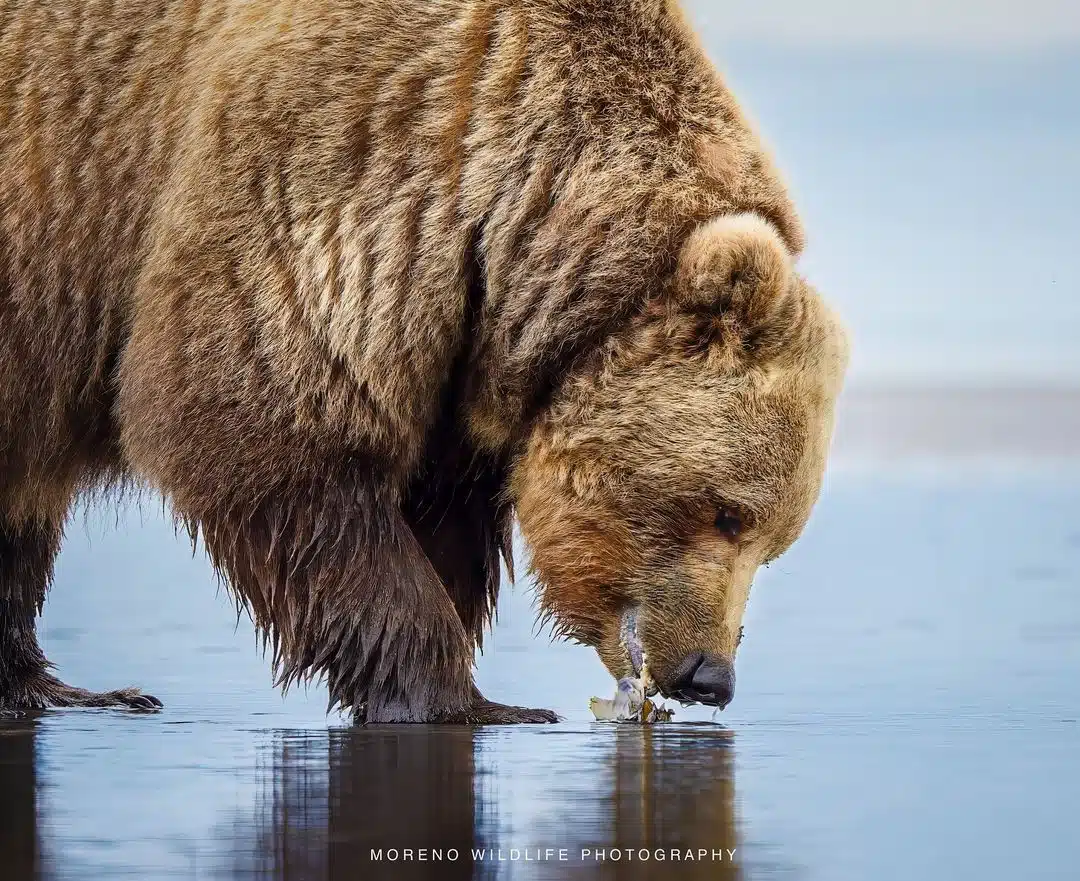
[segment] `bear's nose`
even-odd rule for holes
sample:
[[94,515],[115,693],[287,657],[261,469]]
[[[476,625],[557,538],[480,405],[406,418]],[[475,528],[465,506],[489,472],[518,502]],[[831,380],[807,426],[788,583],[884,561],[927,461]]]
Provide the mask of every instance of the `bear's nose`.
[[699,652],[689,656],[679,665],[666,692],[667,697],[686,702],[693,702],[718,707],[722,709],[730,703],[733,697],[735,682],[734,670],[730,661],[723,657]]

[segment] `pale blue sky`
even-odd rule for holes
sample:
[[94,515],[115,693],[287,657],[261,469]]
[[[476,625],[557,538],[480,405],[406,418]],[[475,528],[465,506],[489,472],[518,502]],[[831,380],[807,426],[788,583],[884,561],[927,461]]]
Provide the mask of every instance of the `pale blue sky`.
[[[860,8],[856,3],[814,4],[818,15],[832,9],[842,21],[832,40],[815,38],[812,27],[800,40],[744,38],[769,16],[797,3],[689,3],[709,50],[777,156],[805,220],[811,241],[802,267],[840,311],[854,335],[853,379],[928,377],[935,381],[1079,381],[1080,375],[1080,269],[1077,265],[1080,225],[1080,47],[1064,45],[1080,19],[1080,10],[1065,15],[1064,5],[1038,0],[1023,7],[1030,15],[1017,15],[1015,4],[937,3],[939,30],[903,39],[889,29],[895,4],[843,18],[838,10]],[[946,40],[950,27],[975,19],[987,39]],[[989,38],[1011,20],[1014,38],[995,42]],[[970,14],[977,6],[986,9],[985,19]]]
[[999,48],[1038,47],[1080,43],[1080,5],[1073,0],[874,0],[814,0],[683,0],[695,19],[704,22],[711,33],[732,38],[766,39],[795,45],[860,46],[872,45]]

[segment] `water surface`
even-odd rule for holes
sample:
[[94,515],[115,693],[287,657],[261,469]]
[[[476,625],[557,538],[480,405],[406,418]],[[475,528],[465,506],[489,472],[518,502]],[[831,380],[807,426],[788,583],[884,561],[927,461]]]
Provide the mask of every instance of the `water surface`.
[[239,622],[200,554],[195,557],[150,504],[119,519],[98,511],[73,525],[42,630],[47,651],[69,681],[99,689],[137,682],[166,701],[158,715],[66,710],[0,726],[0,863],[7,878],[622,878],[655,877],[657,855],[669,857],[661,871],[685,878],[907,879],[912,878],[1047,879],[1076,877],[1080,843],[1072,828],[1080,809],[1080,482],[1061,474],[973,479],[939,474],[895,480],[841,473],[832,479],[803,541],[758,578],[750,605],[735,704],[715,720],[705,709],[680,710],[675,724],[646,730],[589,723],[586,699],[610,691],[611,683],[591,651],[534,637],[531,597],[525,584],[504,593],[497,633],[479,666],[480,687],[497,699],[556,708],[568,721],[550,728],[351,727],[323,713],[325,695],[318,689],[278,697],[247,621]]

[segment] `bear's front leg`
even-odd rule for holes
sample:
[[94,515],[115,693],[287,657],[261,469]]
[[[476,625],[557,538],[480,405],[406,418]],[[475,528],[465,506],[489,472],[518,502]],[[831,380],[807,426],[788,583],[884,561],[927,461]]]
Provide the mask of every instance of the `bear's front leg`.
[[436,722],[481,724],[556,721],[552,713],[497,705],[485,700],[472,682],[473,645],[443,584],[405,520],[393,492],[347,472],[341,476],[271,489],[257,506],[232,506],[198,517],[212,559],[225,574],[239,601],[250,609],[256,623],[272,645],[280,685],[326,676],[332,704],[352,711],[356,721],[364,723]]
[[[465,446],[460,437],[444,432],[435,432],[429,442],[428,469],[413,480],[405,499],[404,512],[408,527],[437,573],[440,582],[448,593],[470,641],[470,648],[481,648],[496,608],[501,578],[500,557],[512,566],[511,512],[501,496],[506,473],[496,464]],[[489,701],[475,689],[466,710],[445,715],[438,721],[471,724],[551,723],[559,720],[551,711],[502,705]]]

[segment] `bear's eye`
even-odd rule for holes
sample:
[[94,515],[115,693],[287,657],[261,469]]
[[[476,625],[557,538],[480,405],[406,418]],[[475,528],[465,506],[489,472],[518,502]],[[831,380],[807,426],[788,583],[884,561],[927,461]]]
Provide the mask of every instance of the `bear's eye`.
[[715,525],[716,531],[729,540],[735,540],[740,536],[745,527],[744,519],[738,512],[728,507],[721,507],[716,514]]

